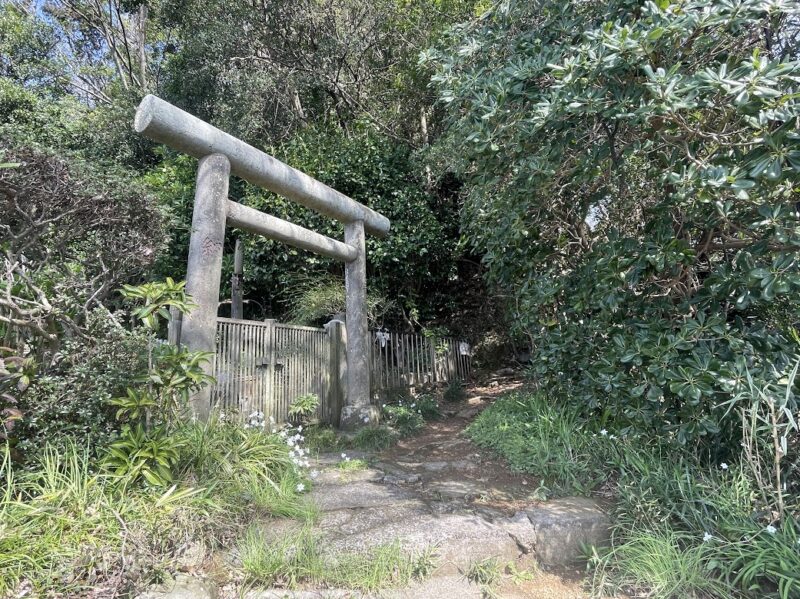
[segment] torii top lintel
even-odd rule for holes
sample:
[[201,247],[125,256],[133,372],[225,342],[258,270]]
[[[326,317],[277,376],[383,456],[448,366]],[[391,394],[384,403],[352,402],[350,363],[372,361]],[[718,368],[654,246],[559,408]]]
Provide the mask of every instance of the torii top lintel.
[[391,223],[386,217],[298,170],[153,95],[147,95],[138,106],[133,127],[137,132],[151,139],[198,158],[217,153],[225,155],[230,163],[232,173],[252,183],[344,223],[363,221],[366,232],[381,237],[387,237]]

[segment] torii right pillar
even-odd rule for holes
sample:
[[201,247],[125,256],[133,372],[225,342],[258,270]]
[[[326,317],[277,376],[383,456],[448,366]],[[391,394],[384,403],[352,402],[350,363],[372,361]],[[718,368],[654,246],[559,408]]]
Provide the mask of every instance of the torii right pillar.
[[378,424],[379,410],[370,403],[370,386],[369,339],[367,311],[365,230],[364,222],[359,220],[345,224],[345,242],[356,250],[356,259],[345,263],[347,358],[347,379],[345,404],[340,415],[340,428],[350,429]]

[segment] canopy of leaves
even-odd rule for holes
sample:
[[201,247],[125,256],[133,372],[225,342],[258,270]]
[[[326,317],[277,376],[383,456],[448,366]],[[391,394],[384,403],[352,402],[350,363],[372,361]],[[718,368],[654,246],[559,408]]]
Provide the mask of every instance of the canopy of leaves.
[[510,295],[517,332],[531,337],[533,370],[540,384],[561,389],[577,403],[621,424],[673,435],[682,442],[717,434],[727,421],[722,418],[752,376],[767,385],[786,371],[793,350],[786,333],[798,320],[800,226],[796,192],[800,177],[800,136],[798,132],[797,4],[751,0],[697,0],[589,3],[547,1],[503,2],[476,22],[455,28],[445,48],[426,53],[422,59],[434,66],[441,101],[448,106],[453,161],[459,161],[470,188],[461,224],[473,245],[483,256],[492,282]]

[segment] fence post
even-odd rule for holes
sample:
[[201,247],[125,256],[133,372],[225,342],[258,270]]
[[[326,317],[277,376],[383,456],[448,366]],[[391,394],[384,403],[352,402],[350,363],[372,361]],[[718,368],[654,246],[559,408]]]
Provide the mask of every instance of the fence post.
[[179,346],[181,341],[181,330],[183,317],[183,313],[175,307],[171,306],[169,311],[170,315],[170,320],[168,324],[168,343],[172,345]]
[[345,404],[347,391],[347,335],[344,323],[339,320],[332,320],[324,326],[330,338],[329,380],[330,388],[329,393],[330,403],[327,417],[330,424],[338,427],[342,408]]
[[277,420],[278,418],[278,408],[276,400],[274,386],[275,374],[277,370],[275,366],[276,359],[275,342],[275,319],[264,319],[266,326],[264,332],[266,353],[265,360],[266,364],[263,367],[266,371],[265,375],[266,379],[264,388],[265,394],[263,401],[264,407],[270,406],[270,414],[266,414],[266,410],[264,410],[266,419],[271,415]]

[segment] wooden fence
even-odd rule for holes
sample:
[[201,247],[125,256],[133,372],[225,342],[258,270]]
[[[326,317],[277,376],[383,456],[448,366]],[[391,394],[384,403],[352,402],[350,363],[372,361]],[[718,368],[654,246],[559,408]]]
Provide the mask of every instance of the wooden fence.
[[[272,320],[262,321],[236,320],[218,317],[214,371],[216,383],[212,389],[212,403],[223,411],[235,411],[245,418],[254,412],[262,412],[267,420],[271,417],[278,423],[287,421],[290,403],[302,394],[314,393],[320,400],[317,416],[321,421],[337,425],[344,399],[346,368],[346,340],[344,323],[334,321],[324,329],[278,323]],[[399,387],[415,387],[423,384],[467,380],[470,375],[469,346],[454,339],[376,331],[371,334],[371,387],[373,398],[377,403],[381,390]]]
[[471,366],[469,347],[464,343],[451,338],[437,338],[415,334],[396,334],[384,331],[375,331],[372,336],[373,342],[371,346],[371,385],[374,395],[381,390],[396,387],[416,387],[420,385],[458,380],[466,381],[470,378]]

